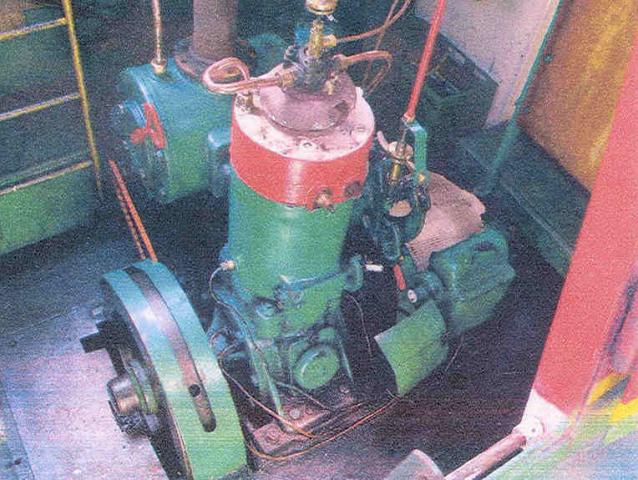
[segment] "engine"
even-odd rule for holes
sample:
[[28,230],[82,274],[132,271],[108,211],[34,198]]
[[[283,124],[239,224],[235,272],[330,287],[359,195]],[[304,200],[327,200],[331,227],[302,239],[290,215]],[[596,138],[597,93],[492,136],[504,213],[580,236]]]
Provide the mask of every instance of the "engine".
[[[254,78],[245,62],[236,57],[222,58],[203,70],[200,83],[171,60],[167,71],[157,72],[148,66],[125,74],[131,96],[118,107],[115,125],[128,150],[122,162],[142,179],[151,197],[163,203],[203,188],[228,197],[228,237],[209,278],[209,294],[215,306],[213,318],[200,318],[173,274],[163,264],[147,260],[104,275],[105,309],[96,334],[82,340],[87,351],[106,348],[117,373],[107,386],[109,404],[120,427],[128,433],[147,435],[169,475],[198,479],[219,478],[266,460],[293,458],[342,434],[358,423],[382,413],[396,397],[406,395],[446,359],[450,338],[488,320],[514,276],[504,235],[483,222],[484,207],[476,197],[427,169],[427,132],[413,119],[403,119],[401,139],[390,143],[375,128],[375,117],[366,97],[392,65],[392,55],[377,49],[348,56],[336,52],[338,41],[329,24],[337,1],[306,1],[311,17],[277,66]],[[397,300],[390,326],[380,331],[354,330],[342,307],[347,301],[359,306],[355,293],[364,288],[364,276],[392,271]],[[364,88],[355,85],[349,71],[353,65],[373,64],[377,72]],[[353,235],[363,236],[373,249],[353,248],[343,248]],[[216,114],[216,124],[207,138],[212,155],[206,155],[205,125]],[[149,115],[162,129],[162,141],[156,142],[158,128],[147,128]],[[370,364],[368,369],[353,368],[356,362]],[[363,310],[358,309],[359,322],[367,322]],[[197,114],[187,115],[185,101]]]

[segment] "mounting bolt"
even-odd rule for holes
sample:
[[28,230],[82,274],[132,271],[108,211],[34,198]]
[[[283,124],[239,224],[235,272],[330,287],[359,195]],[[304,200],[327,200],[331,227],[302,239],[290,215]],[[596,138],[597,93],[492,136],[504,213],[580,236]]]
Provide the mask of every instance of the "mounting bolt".
[[407,292],[407,297],[410,302],[410,303],[415,304],[418,300],[418,296],[416,292],[412,289],[409,289]]
[[300,409],[295,407],[290,410],[289,413],[290,418],[294,420],[298,420],[302,417],[303,413]]
[[339,386],[339,392],[345,395],[349,394],[350,392],[350,390],[348,386],[344,384],[343,384]]
[[220,267],[222,271],[228,271],[233,270],[237,267],[235,261],[231,260],[227,260],[220,263]]

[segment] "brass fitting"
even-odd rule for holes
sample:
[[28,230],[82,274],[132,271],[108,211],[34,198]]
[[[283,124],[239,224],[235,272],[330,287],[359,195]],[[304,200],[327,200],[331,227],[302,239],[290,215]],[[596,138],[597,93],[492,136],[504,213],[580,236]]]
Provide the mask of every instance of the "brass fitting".
[[378,131],[377,138],[380,145],[386,153],[392,160],[392,167],[388,177],[388,181],[393,184],[399,181],[404,165],[406,165],[413,159],[414,153],[413,147],[405,142],[404,137],[399,141],[388,143],[381,131]]
[[307,46],[307,53],[310,57],[317,58],[321,57],[321,56],[326,49],[333,48],[337,45],[337,40],[335,35],[323,35],[324,29],[324,23],[319,19],[315,19],[312,24],[310,32],[309,39]]
[[306,0],[305,4],[308,11],[314,14],[319,16],[323,15],[327,16],[333,14],[337,7],[338,0]]

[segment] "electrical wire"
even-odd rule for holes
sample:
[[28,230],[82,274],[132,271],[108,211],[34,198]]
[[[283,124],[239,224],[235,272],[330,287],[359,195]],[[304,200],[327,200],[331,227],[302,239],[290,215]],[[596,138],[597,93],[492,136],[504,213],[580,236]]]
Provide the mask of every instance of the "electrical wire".
[[401,8],[391,19],[391,20],[374,29],[358,34],[348,36],[337,39],[337,44],[345,43],[362,40],[376,36],[378,34],[383,33],[403,16],[411,4],[413,0],[405,0]]
[[245,442],[248,449],[256,456],[265,460],[278,462],[290,460],[306,454],[333,441],[345,435],[356,428],[364,424],[380,415],[400,401],[397,399],[392,399],[380,407],[352,424],[346,428],[305,448],[288,454],[275,456],[267,454],[259,450],[249,441]]
[[238,347],[235,345],[231,345],[223,350],[218,357],[218,363],[223,374],[252,402],[272,417],[289,427],[298,433],[310,439],[316,438],[316,435],[310,433],[294,424],[271,409],[249,392],[242,384],[242,383],[229,373],[224,366],[223,359],[230,349]]
[[290,390],[306,398],[313,403],[322,409],[330,412],[334,412],[334,410],[317,399],[313,396],[299,388],[293,385],[283,382],[275,381],[275,384],[282,387]]
[[366,339],[369,358],[372,359],[373,355],[370,338],[366,325],[365,318],[362,307],[353,295],[346,291],[344,291],[346,298],[350,299],[354,303],[358,310],[359,314],[360,321],[364,335]]

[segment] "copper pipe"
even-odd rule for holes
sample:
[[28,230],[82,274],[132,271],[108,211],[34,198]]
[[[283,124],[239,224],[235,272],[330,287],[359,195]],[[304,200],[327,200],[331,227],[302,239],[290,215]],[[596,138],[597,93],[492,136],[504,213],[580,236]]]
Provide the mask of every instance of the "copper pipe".
[[154,55],[153,59],[150,61],[156,75],[161,75],[165,73],[167,62],[163,52],[163,34],[161,12],[161,5],[160,0],[151,0],[151,6],[153,19],[155,40]]
[[[290,84],[294,79],[292,71],[284,70],[280,70],[278,66],[268,74],[264,76],[251,79],[248,68],[239,58],[231,57],[219,61],[208,67],[204,72],[202,76],[202,82],[211,92],[219,94],[233,95],[271,86],[276,86],[283,87]],[[242,80],[227,83],[223,82],[230,77],[238,75],[242,76]]]
[[389,52],[382,50],[372,50],[349,56],[338,54],[334,58],[338,63],[341,70],[346,70],[355,64],[363,62],[376,62],[381,61],[385,63],[379,70],[373,79],[370,82],[366,94],[370,93],[378,86],[392,66],[393,58]]
[[526,442],[526,437],[521,433],[513,432],[486,450],[470,460],[460,467],[449,474],[445,476],[445,480],[473,480],[481,476],[500,464],[513,454],[525,446]]
[[[382,43],[388,28],[388,25],[391,20],[392,19],[397,6],[398,6],[399,0],[394,0],[390,8],[387,13],[383,26],[385,27],[383,31],[379,34],[375,42],[374,51],[380,49]],[[362,85],[366,83],[371,71],[372,63],[370,62],[366,67],[366,68],[362,82]]]
[[191,50],[196,56],[210,63],[235,55],[236,33],[236,21],[238,9],[238,0],[193,0],[193,32]]
[[403,16],[412,2],[412,0],[405,0],[400,10],[391,19],[391,20],[372,30],[359,34],[352,35],[345,37],[337,39],[338,44],[356,41],[365,39],[373,37],[378,34],[383,33]]

